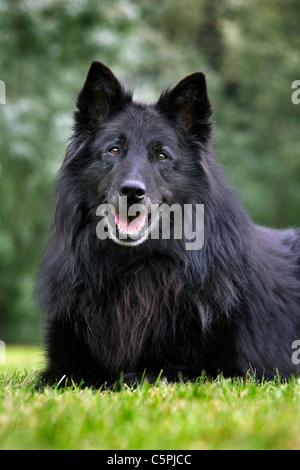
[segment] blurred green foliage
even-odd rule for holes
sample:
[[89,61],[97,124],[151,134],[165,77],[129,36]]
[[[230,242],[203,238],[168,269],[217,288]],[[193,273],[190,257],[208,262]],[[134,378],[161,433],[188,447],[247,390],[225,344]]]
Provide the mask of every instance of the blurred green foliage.
[[291,83],[300,77],[299,45],[300,2],[296,0],[225,0],[221,1],[211,0],[87,0],[0,0],[0,79],[6,83],[6,104],[0,105],[0,195],[1,199],[0,254],[0,338],[6,341],[39,341],[41,317],[32,298],[35,276],[43,251],[53,211],[51,191],[53,180],[62,160],[72,125],[71,121],[76,95],[82,85],[91,61],[97,59],[102,61],[135,90],[135,99],[153,102],[166,85],[175,83],[189,73],[199,70],[206,72],[210,97],[215,110],[216,130],[216,150],[232,177],[232,184],[239,192],[253,220],[258,223],[278,227],[299,225],[300,187],[300,136],[299,127],[300,107],[291,103]]

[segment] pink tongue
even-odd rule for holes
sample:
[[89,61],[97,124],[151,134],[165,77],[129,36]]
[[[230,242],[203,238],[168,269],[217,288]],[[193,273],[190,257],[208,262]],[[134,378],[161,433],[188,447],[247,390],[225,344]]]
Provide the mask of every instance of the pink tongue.
[[122,232],[127,233],[131,233],[136,232],[145,225],[146,217],[147,219],[147,215],[146,213],[142,213],[138,216],[137,217],[129,216],[125,218],[120,217],[120,213],[116,213],[115,220],[116,225],[120,228]]

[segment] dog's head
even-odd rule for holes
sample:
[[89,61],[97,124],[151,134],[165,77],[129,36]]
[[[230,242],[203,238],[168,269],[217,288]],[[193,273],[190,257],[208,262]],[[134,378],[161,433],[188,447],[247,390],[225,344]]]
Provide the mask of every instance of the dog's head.
[[[131,93],[125,89],[109,68],[99,62],[93,62],[88,73],[84,86],[78,96],[74,131],[73,150],[71,157],[73,167],[76,159],[84,162],[81,178],[83,186],[89,185],[88,192],[94,191],[97,196],[97,202],[107,216],[107,224],[110,237],[117,243],[128,246],[137,245],[145,241],[158,225],[162,212],[161,208],[165,206],[167,216],[174,219],[174,212],[167,209],[174,204],[182,205],[195,200],[194,193],[199,191],[199,185],[203,179],[202,155],[210,139],[211,129],[211,106],[207,96],[205,75],[200,72],[187,76],[173,88],[164,91],[155,105],[147,105],[134,102]],[[99,208],[97,214],[101,215]]]

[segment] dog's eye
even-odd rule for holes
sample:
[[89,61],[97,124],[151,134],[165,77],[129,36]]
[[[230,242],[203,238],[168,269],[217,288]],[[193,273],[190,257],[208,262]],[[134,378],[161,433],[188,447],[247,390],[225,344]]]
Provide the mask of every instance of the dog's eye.
[[162,152],[161,152],[157,154],[156,159],[160,161],[164,160],[168,158],[166,154]]
[[114,146],[114,147],[109,148],[109,150],[108,150],[110,154],[116,156],[120,155],[120,149],[118,147]]

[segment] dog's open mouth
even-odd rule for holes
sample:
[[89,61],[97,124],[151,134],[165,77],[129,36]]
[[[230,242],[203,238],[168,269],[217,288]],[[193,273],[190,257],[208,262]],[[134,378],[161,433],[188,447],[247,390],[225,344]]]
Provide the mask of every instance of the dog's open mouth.
[[[101,217],[101,220],[97,223],[96,231],[98,238],[102,240],[109,238],[120,245],[135,246],[141,244],[149,238],[150,233],[159,227],[159,209],[156,203],[154,209],[152,204],[150,208],[142,204],[134,204],[130,206],[122,204],[115,205],[107,203],[105,203],[97,207],[96,215]],[[154,238],[158,238],[158,233],[155,232]]]
[[142,211],[137,211],[135,215],[129,215],[123,212],[116,211],[115,218],[116,234],[119,239],[126,241],[136,240],[143,233],[144,229],[148,227],[148,212]]

